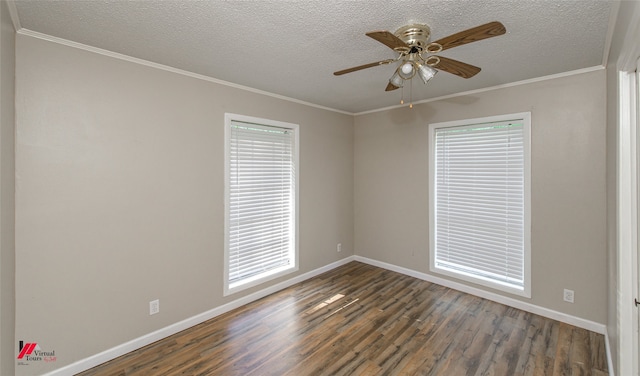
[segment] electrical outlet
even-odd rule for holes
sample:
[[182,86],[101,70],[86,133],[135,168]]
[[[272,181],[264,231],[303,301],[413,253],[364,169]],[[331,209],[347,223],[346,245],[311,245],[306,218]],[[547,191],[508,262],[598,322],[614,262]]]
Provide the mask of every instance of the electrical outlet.
[[149,315],[151,315],[159,313],[160,309],[159,303],[159,299],[155,299],[157,300],[150,301],[149,304]]
[[571,303],[574,303],[574,290],[564,289],[564,301]]
[[337,252],[341,252],[342,248],[341,243],[338,243],[337,246]]

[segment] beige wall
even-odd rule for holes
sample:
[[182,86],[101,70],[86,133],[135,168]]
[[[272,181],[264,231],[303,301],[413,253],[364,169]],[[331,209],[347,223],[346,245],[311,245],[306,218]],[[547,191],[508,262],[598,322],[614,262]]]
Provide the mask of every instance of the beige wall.
[[5,0],[0,2],[0,102],[0,375],[14,375],[14,353],[16,346],[14,339],[15,311],[15,290],[14,213],[14,185],[15,181],[14,158],[14,134],[15,130],[14,113],[15,38],[15,33]]
[[[260,289],[259,287],[223,298],[223,188],[224,112],[229,112],[300,124],[300,215],[299,219],[300,271],[260,288],[321,267],[353,254],[353,117],[213,83],[25,36],[17,35],[16,242],[16,337],[39,343],[44,350],[56,350],[57,364],[18,366],[19,374],[27,375],[58,368],[211,309]],[[148,302],[160,298],[161,313],[148,316]],[[336,253],[336,243],[342,243],[342,253]]]
[[[16,239],[16,338],[40,343],[45,350],[55,349],[59,360],[45,368],[51,370],[82,359],[256,291],[258,287],[226,298],[222,296],[223,224],[223,114],[229,112],[301,124],[300,233],[301,274],[355,254],[428,274],[428,174],[427,127],[428,123],[528,111],[532,112],[532,298],[510,297],[599,323],[607,323],[607,260],[606,193],[605,70],[492,91],[355,117],[289,102],[21,35],[17,38]],[[562,301],[562,288],[575,289],[576,301],[573,305]],[[148,301],[160,298],[161,314],[148,316]],[[18,368],[19,375],[39,374],[46,369],[33,365]],[[337,242],[344,244],[341,255],[335,252]]]
[[[531,179],[532,257],[532,298],[512,297],[539,306],[603,324],[607,321],[607,279],[605,127],[605,70],[577,75],[453,98],[407,107],[357,116],[355,120],[355,254],[429,274],[428,171],[428,124],[438,122],[530,111],[532,118],[532,175]],[[575,304],[569,304],[562,300],[564,287],[575,291]],[[487,287],[473,286],[490,291]]]

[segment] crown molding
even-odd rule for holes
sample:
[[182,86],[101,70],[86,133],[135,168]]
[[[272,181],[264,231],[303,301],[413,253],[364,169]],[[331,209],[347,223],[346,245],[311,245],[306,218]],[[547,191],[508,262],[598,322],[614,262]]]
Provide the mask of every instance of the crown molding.
[[617,69],[620,71],[632,72],[636,70],[637,61],[640,56],[640,43],[637,42],[637,35],[640,35],[640,5],[636,4],[634,8],[632,8],[632,13],[630,17],[629,24],[624,37],[620,55],[617,62]]
[[353,113],[327,107],[285,96],[241,85],[192,72],[138,58],[91,46],[27,29],[22,28],[17,31],[18,34],[35,38],[102,55],[117,59],[158,69],[205,81],[270,97],[316,108],[348,115],[354,115]]
[[[425,103],[433,102],[442,100],[481,93],[501,89],[518,86],[550,80],[597,71],[606,69],[604,66],[599,65],[592,67],[586,68],[540,77],[504,84],[463,92],[413,102],[414,106]],[[396,105],[378,109],[361,112],[352,114],[355,116],[363,115],[390,110],[409,106],[406,104],[401,105]]]
[[609,18],[607,32],[605,39],[605,44],[603,54],[602,65],[606,67],[609,57],[617,19],[619,14],[620,2],[615,0],[612,4],[609,15]]
[[18,15],[17,9],[14,0],[6,0],[7,7],[14,27],[14,30],[17,32],[21,30],[22,29]]
[[[114,58],[166,71],[205,81],[210,82],[245,91],[311,107],[347,115],[358,116],[406,107],[406,105],[396,105],[355,113],[324,106],[241,85],[192,72],[138,58],[91,46],[23,28],[16,29],[18,34],[27,36],[95,53]],[[412,103],[415,105],[491,91],[511,87],[518,86],[591,72],[606,69],[602,64],[597,66],[591,67],[545,76],[520,81],[484,88],[462,92],[419,101]],[[15,12],[15,5],[12,0],[7,3],[12,5]],[[14,25],[19,24],[16,13]],[[9,8],[11,13],[11,5]]]

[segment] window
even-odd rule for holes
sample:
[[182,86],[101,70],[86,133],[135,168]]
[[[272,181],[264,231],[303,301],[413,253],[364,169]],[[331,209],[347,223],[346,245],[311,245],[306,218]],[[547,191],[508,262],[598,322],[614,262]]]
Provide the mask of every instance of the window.
[[297,175],[298,125],[231,114],[225,114],[226,137],[225,206],[225,294],[229,294],[255,285],[293,271],[297,270]]
[[530,180],[530,113],[519,114],[463,121],[431,124],[429,129],[430,163],[430,267],[432,271],[452,276],[520,295],[530,297],[530,216],[529,212]]

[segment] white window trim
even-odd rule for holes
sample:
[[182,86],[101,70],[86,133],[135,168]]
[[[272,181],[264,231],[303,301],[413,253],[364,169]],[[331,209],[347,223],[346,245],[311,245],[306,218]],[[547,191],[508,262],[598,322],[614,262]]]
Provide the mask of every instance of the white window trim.
[[[299,125],[295,124],[272,120],[230,113],[225,113],[225,151],[224,204],[225,215],[224,238],[224,269],[223,278],[224,288],[223,295],[226,296],[261,284],[274,279],[294,272],[299,270],[299,183]],[[229,284],[229,247],[230,241],[229,237],[230,223],[230,192],[229,188],[230,174],[230,138],[232,121],[244,122],[290,129],[294,130],[294,141],[295,145],[293,157],[296,172],[294,178],[294,240],[294,260],[293,265],[274,269],[267,273],[251,278],[246,279],[242,284],[233,286]]]
[[[429,124],[429,138],[428,142],[429,152],[429,210],[430,268],[431,272],[448,276],[525,297],[531,298],[531,206],[530,202],[531,192],[531,112],[519,113],[479,118]],[[521,120],[524,124],[524,152],[525,156],[524,189],[524,290],[516,289],[487,279],[479,278],[478,276],[451,271],[436,267],[435,260],[435,216],[436,212],[435,193],[435,129],[440,128],[488,123],[512,121]]]

